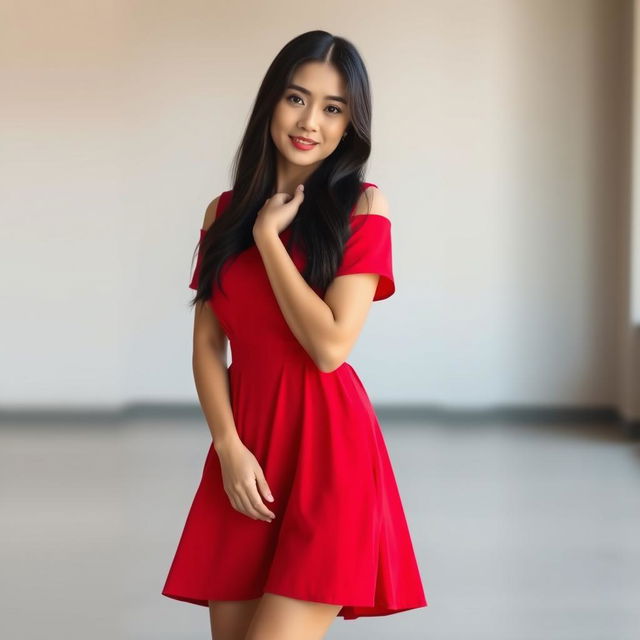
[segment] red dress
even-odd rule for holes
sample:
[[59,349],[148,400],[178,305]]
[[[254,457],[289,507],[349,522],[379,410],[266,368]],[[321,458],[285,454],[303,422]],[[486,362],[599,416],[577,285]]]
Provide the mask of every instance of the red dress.
[[[222,273],[225,296],[217,292],[208,300],[230,342],[233,360],[228,368],[231,404],[238,435],[259,461],[275,500],[264,504],[277,515],[272,523],[253,519],[235,510],[224,490],[220,464],[212,444],[208,450],[202,475],[161,594],[176,599],[206,606],[209,600],[240,600],[258,598],[266,591],[300,599],[343,605],[338,614],[345,619],[386,615],[427,605],[405,515],[383,435],[364,386],[349,362],[326,374],[319,369],[291,332],[277,303],[256,245],[237,255]],[[373,300],[388,298],[395,290],[392,268],[390,220],[376,213],[351,217],[352,235],[346,244],[343,261],[336,275],[373,272],[381,275]],[[222,192],[216,216],[222,214],[233,192]],[[297,248],[292,251],[292,259],[300,271],[304,261]],[[196,289],[200,266],[200,255],[189,287]]]

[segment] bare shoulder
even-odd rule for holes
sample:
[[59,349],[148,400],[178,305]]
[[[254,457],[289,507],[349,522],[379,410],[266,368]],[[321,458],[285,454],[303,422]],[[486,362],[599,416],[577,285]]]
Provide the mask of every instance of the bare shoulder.
[[355,207],[354,215],[360,215],[370,213],[379,215],[384,217],[389,218],[389,204],[387,199],[382,190],[376,187],[367,187],[361,194]]
[[218,205],[221,196],[218,196],[207,206],[202,226],[203,229],[207,230],[213,223],[216,217]]

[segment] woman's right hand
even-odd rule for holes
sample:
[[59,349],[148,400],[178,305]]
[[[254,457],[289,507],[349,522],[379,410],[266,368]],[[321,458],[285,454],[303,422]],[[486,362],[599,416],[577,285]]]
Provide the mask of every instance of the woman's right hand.
[[224,489],[227,494],[234,509],[256,520],[258,519],[270,522],[275,518],[275,514],[266,507],[261,498],[258,489],[266,499],[273,499],[262,469],[253,453],[237,438],[216,448],[222,471]]

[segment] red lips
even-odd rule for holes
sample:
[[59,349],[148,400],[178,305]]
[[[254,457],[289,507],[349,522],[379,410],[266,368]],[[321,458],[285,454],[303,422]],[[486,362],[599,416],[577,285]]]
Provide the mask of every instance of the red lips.
[[305,137],[299,136],[290,136],[290,138],[295,139],[297,139],[303,141],[304,143],[311,144],[317,144],[317,142],[311,139]]

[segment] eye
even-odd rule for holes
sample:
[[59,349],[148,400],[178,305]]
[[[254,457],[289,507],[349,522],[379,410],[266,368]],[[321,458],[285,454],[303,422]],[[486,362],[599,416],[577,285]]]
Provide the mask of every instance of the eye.
[[[326,108],[329,109],[335,109],[336,111],[329,112],[333,115],[336,115],[340,113],[342,113],[342,109],[339,108],[334,105],[330,105]],[[299,98],[297,99],[303,100],[296,94],[290,94],[287,98],[288,101],[293,103],[296,104],[301,104],[291,99]]]

